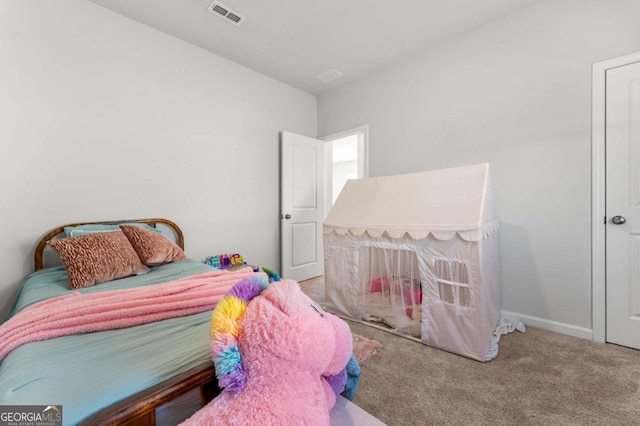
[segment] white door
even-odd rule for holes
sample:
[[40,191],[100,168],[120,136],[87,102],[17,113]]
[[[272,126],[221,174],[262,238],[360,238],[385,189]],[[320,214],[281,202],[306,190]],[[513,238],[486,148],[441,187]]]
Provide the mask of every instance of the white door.
[[323,275],[324,261],[322,238],[322,230],[324,190],[323,155],[324,147],[322,141],[288,132],[282,132],[281,143],[281,271],[282,277],[299,281]]
[[606,248],[606,340],[609,342],[640,349],[640,62],[606,70]]

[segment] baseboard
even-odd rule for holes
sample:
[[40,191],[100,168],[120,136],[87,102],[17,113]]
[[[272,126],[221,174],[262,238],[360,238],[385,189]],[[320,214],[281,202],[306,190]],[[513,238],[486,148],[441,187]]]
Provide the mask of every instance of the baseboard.
[[514,318],[523,322],[524,324],[555,332],[589,340],[593,340],[593,330],[572,325],[535,317],[503,310],[502,313],[505,317]]

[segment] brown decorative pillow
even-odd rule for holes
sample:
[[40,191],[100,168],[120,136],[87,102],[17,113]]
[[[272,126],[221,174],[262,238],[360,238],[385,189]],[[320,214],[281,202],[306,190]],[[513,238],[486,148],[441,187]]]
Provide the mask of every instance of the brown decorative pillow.
[[182,249],[171,241],[164,235],[138,227],[129,225],[120,225],[120,227],[137,253],[141,261],[148,266],[155,266],[168,263],[187,260],[187,257]]
[[60,256],[67,272],[71,289],[85,288],[104,282],[133,275],[149,272],[149,268],[142,264],[136,252],[125,235],[119,231],[96,233],[77,237],[58,239],[47,242]]

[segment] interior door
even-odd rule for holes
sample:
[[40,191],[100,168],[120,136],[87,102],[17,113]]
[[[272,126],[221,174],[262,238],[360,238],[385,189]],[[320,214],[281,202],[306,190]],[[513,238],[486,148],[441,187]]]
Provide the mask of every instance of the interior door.
[[640,62],[606,70],[606,325],[606,340],[609,342],[640,349]]
[[319,140],[288,132],[282,132],[281,139],[281,271],[282,277],[299,281],[323,275],[324,261],[322,238],[322,231],[324,188],[324,165],[323,161],[324,143]]

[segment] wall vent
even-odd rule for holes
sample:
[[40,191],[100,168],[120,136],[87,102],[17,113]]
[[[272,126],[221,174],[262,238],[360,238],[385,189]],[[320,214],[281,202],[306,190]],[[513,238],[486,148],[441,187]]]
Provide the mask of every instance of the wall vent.
[[316,77],[316,78],[324,83],[327,83],[340,77],[343,75],[341,72],[335,69],[331,69],[317,76]]
[[244,22],[246,18],[230,8],[222,4],[216,0],[209,6],[207,10],[211,13],[229,22],[239,26]]

